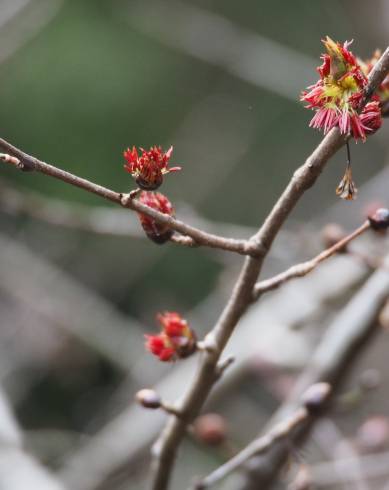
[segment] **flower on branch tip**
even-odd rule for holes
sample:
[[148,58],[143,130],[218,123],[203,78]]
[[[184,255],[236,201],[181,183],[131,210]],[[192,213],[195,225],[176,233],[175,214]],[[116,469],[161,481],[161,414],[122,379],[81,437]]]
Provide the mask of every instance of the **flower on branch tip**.
[[364,90],[368,82],[367,76],[354,56],[348,48],[351,42],[346,42],[342,45],[328,37],[323,42],[327,53],[322,55],[323,64],[317,69],[321,78],[306,90],[302,92],[301,100],[309,104],[305,107],[317,111],[309,124],[312,128],[321,129],[326,133],[335,127],[339,127],[341,134],[352,135],[355,140],[366,140],[366,136],[375,132],[382,125],[382,119],[378,96],[372,96],[372,101],[359,112],[359,108],[364,96]]
[[[173,232],[166,224],[160,223],[148,215],[142,213],[138,213],[141,224],[148,238],[158,244],[162,244],[171,239]],[[157,192],[152,192],[142,191],[139,196],[139,202],[150,207],[151,208],[169,216],[174,216],[174,209],[168,198],[162,194]]]
[[174,361],[180,359],[188,357],[196,351],[197,347],[195,334],[186,321],[177,312],[167,312],[157,315],[157,319],[161,326],[162,330],[158,335],[145,335],[146,341],[145,346],[147,350],[164,362]]
[[146,190],[156,190],[162,183],[164,174],[181,170],[181,167],[176,166],[168,169],[168,165],[173,149],[172,145],[165,153],[160,146],[153,146],[147,152],[144,148],[139,148],[141,154],[138,154],[138,151],[134,145],[131,150],[129,147],[124,153],[124,155],[126,162],[124,166],[125,170],[131,174],[140,188]]

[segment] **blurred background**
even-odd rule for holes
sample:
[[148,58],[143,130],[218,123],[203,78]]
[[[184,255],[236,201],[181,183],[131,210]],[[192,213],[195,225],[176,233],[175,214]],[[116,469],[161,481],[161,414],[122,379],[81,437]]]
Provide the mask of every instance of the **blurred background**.
[[[377,0],[372,4],[361,0],[285,1],[181,0],[0,0],[0,84],[1,136],[29,154],[114,190],[126,192],[135,186],[123,167],[122,151],[129,146],[174,145],[172,161],[184,170],[165,179],[163,191],[176,206],[177,215],[188,222],[226,236],[247,237],[259,226],[296,167],[302,163],[323,136],[307,127],[312,114],[299,103],[299,92],[317,79],[315,70],[323,50],[320,40],[327,35],[338,41],[354,39],[352,51],[363,58],[388,44],[389,1]],[[182,394],[194,375],[197,359],[191,359],[179,365],[161,365],[143,350],[143,333],[156,331],[155,313],[175,309],[189,319],[200,338],[210,329],[230,292],[242,258],[214,250],[181,248],[174,244],[156,245],[146,239],[134,215],[90,194],[39,174],[24,174],[4,165],[0,177],[0,376],[4,402],[1,439],[22,442],[27,450],[0,458],[0,489],[28,488],[13,473],[31,463],[39,474],[44,463],[66,487],[73,490],[146,488],[150,446],[165,421],[163,414],[146,412],[133,405],[134,393],[141,387],[157,385],[160,393],[173,400]],[[335,285],[319,276],[288,288],[287,294],[275,293],[252,309],[228,348],[238,359],[207,409],[224,413],[231,431],[230,447],[210,449],[189,438],[180,457],[172,489],[187,488],[193,476],[208,472],[257,433],[294,381],[323,331],[368,273],[365,266],[345,256],[330,266],[344,272]],[[264,272],[267,276],[316,253],[321,247],[319,232],[324,223],[335,220],[349,230],[361,222],[368,202],[388,203],[388,124],[364,144],[352,145],[354,176],[361,193],[356,203],[339,202],[334,192],[345,168],[345,152],[338,152],[314,188],[300,202],[277,240]],[[359,426],[375,412],[389,416],[384,387],[373,399],[336,420],[336,441],[355,436]],[[385,373],[378,373],[385,361],[386,333],[371,345],[349,383],[365,369],[375,368],[385,387]],[[388,242],[368,239],[359,243],[363,250],[385,251]],[[312,463],[326,459],[319,444],[304,456]],[[281,489],[290,483],[288,474],[280,478]],[[43,481],[29,488],[45,488]],[[339,488],[333,481],[326,487]]]

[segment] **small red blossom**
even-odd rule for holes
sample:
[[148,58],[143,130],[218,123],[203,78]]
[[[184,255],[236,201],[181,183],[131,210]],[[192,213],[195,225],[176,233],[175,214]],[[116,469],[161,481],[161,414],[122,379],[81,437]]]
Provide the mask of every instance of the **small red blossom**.
[[[158,244],[163,244],[171,238],[173,231],[166,225],[158,222],[146,214],[138,213],[141,224],[148,238]],[[156,192],[152,192],[142,191],[139,197],[140,202],[160,212],[174,217],[174,209],[167,197],[160,193]]]
[[195,334],[186,321],[177,312],[167,312],[157,315],[157,319],[163,330],[157,335],[145,335],[146,341],[145,345],[146,349],[159,358],[160,361],[167,362],[188,357],[196,351],[196,338]]
[[141,154],[139,155],[135,145],[131,149],[129,148],[123,153],[127,163],[124,166],[125,170],[131,174],[140,188],[146,190],[156,190],[162,183],[164,174],[181,170],[181,167],[176,166],[168,169],[168,165],[173,149],[172,145],[165,153],[160,146],[151,147],[149,151],[140,148]]
[[374,100],[359,113],[359,106],[364,95],[363,91],[368,82],[366,74],[353,54],[349,50],[350,42],[346,42],[342,45],[327,37],[323,42],[327,51],[322,57],[323,64],[317,68],[321,79],[301,94],[301,100],[308,103],[306,107],[317,111],[309,124],[312,128],[321,129],[326,133],[337,126],[342,134],[351,134],[355,140],[365,140],[367,135],[376,131],[382,124],[381,112],[377,101]]

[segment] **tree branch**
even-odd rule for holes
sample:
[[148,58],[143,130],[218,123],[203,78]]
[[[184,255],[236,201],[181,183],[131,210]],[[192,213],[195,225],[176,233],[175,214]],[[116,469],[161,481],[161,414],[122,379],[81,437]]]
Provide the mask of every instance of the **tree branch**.
[[[239,320],[251,302],[253,289],[260,273],[263,261],[280,229],[305,191],[313,185],[328,161],[344,143],[345,139],[335,127],[327,135],[308,159],[294,174],[290,182],[278,200],[258,232],[248,240],[229,239],[206,233],[171,217],[158,212],[131,198],[128,194],[118,193],[45,163],[23,152],[0,138],[0,148],[20,160],[24,171],[34,170],[58,179],[138,212],[145,214],[176,231],[192,238],[199,244],[236,252],[247,255],[240,274],[228,302],[214,328],[206,338],[207,345],[211,347],[203,353],[199,370],[185,397],[176,407],[183,415],[180,419],[172,415],[154,448],[153,481],[152,490],[163,490],[167,488],[177,449],[186,432],[187,426],[198,413],[217,378],[217,364],[223,350]],[[389,49],[388,47],[369,75],[369,82],[363,103],[365,103],[384,78],[389,68]]]
[[332,246],[322,252],[312,259],[302,263],[294,265],[285,271],[270,278],[257,283],[254,288],[253,293],[253,301],[260,297],[264,293],[276,289],[286,282],[292,279],[305,276],[317,267],[319,264],[345,248],[346,245],[369,229],[370,229],[370,223],[367,219],[362,225],[353,232]]
[[[313,383],[325,381],[334,385],[341,380],[341,375],[360,347],[366,346],[366,335],[374,333],[374,322],[389,294],[389,273],[386,267],[377,270],[352,298],[342,312],[337,316],[328,329],[305,369],[299,377],[288,398],[275,413],[268,424],[269,427],[293,413],[298,405],[302,393]],[[246,474],[247,481],[242,490],[253,490],[260,486],[262,490],[266,490],[276,477],[285,462],[290,449],[284,446],[270,451],[259,460],[255,462],[256,454],[254,450],[250,456],[250,464]],[[385,259],[385,265],[389,265],[389,254]],[[305,429],[309,429],[308,423]]]
[[[166,490],[178,447],[186,432],[186,426],[197,415],[209,393],[216,379],[215,373],[219,357],[239,320],[251,302],[252,292],[262,266],[263,261],[272,243],[283,224],[304,192],[312,186],[329,160],[346,141],[335,127],[327,135],[307,160],[294,174],[286,189],[278,200],[259,231],[251,238],[252,242],[258,243],[260,252],[257,257],[246,257],[243,266],[230,298],[219,319],[213,329],[207,337],[209,344],[213,346],[212,350],[204,352],[199,369],[189,390],[179,405],[181,412],[185,414],[185,419],[171,417],[153,449],[154,458],[153,471],[154,476],[152,486],[152,490]],[[389,49],[388,47],[370,74],[369,79],[368,94],[373,93],[384,78],[389,68]]]
[[[24,171],[36,171],[52,177],[74,186],[75,186],[129,209],[149,216],[158,222],[166,225],[176,231],[193,239],[196,244],[213,248],[216,248],[238,253],[244,255],[256,255],[258,252],[258,247],[249,240],[228,238],[223,237],[206,232],[186,224],[179,220],[153,209],[130,197],[131,194],[119,193],[82,178],[44,162],[30,155],[15,147],[0,137],[0,148],[7,152],[6,158],[1,159],[6,163],[8,163]],[[185,245],[189,245],[186,241]]]
[[264,454],[277,444],[281,442],[287,443],[300,428],[309,422],[319,414],[323,405],[327,401],[331,391],[330,385],[323,383],[318,383],[311,386],[302,397],[300,404],[293,413],[287,416],[284,420],[280,421],[276,424],[265,434],[256,439],[249,445],[225,463],[219,467],[207,476],[195,484],[194,488],[197,490],[203,490],[215,484],[224,478],[245,462],[253,454]]

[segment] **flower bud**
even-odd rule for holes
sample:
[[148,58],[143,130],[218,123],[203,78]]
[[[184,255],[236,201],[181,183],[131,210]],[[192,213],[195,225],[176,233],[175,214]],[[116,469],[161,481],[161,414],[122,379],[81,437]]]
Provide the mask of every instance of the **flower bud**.
[[157,409],[161,407],[161,400],[159,396],[154,390],[148,389],[143,389],[139,391],[138,391],[135,396],[137,402],[143,406],[143,407],[153,409]]
[[320,412],[322,407],[328,398],[331,392],[332,388],[328,383],[324,382],[320,382],[310,386],[304,393],[302,397],[302,401],[304,405],[309,412],[314,415]]
[[145,335],[146,341],[145,345],[146,349],[159,358],[160,361],[167,362],[188,357],[196,351],[197,347],[195,334],[186,321],[177,312],[167,312],[157,315],[157,321],[161,324],[162,330],[160,334],[156,335]]
[[379,208],[372,214],[368,216],[368,219],[372,228],[375,230],[386,230],[389,226],[389,209],[385,208]]
[[[173,232],[167,225],[158,222],[146,214],[138,213],[141,224],[148,238],[158,244],[162,244],[171,239]],[[139,202],[152,208],[162,213],[170,216],[174,216],[174,209],[171,203],[167,198],[167,197],[160,193],[142,191],[139,197]]]
[[210,413],[197,417],[193,424],[195,437],[201,442],[211,446],[217,446],[221,444],[225,441],[227,433],[227,428],[225,420],[220,414]]
[[136,148],[134,145],[132,149],[128,148],[124,153],[124,156],[127,162],[124,166],[125,170],[131,174],[140,188],[144,190],[155,190],[162,184],[163,176],[168,173],[180,170],[182,168],[178,167],[168,168],[168,164],[174,147],[170,147],[168,151],[163,152],[161,147],[154,146],[147,151],[140,147],[141,155],[139,156]]

